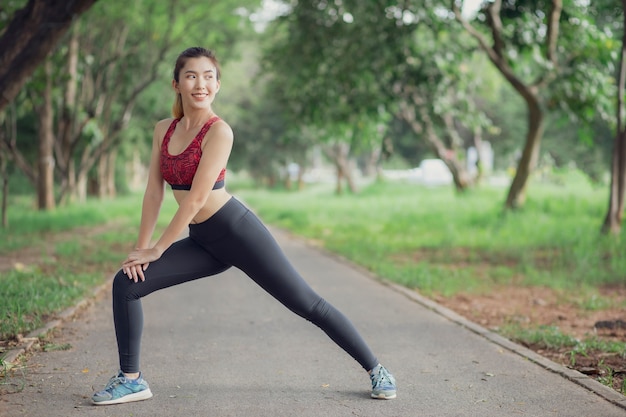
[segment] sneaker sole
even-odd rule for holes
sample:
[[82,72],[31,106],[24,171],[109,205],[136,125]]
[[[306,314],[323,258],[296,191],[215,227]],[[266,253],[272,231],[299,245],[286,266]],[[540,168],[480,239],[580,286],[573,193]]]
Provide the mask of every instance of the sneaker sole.
[[387,394],[383,393],[376,394],[372,393],[371,395],[371,398],[376,399],[381,399],[386,400],[395,399],[396,397],[396,392],[385,395]]
[[153,397],[153,395],[149,388],[148,389],[141,391],[137,393],[127,395],[120,398],[115,399],[111,400],[97,402],[92,399],[92,403],[95,405],[110,405],[127,403],[132,402],[145,400]]

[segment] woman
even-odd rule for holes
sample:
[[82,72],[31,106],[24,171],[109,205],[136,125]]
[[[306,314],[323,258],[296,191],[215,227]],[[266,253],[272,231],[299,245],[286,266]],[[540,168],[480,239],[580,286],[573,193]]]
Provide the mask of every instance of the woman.
[[[212,103],[220,88],[220,67],[215,55],[204,48],[194,47],[183,51],[176,61],[172,84],[177,96],[173,109],[174,118],[159,121],[155,126],[148,182],[143,200],[142,213],[137,246],[127,257],[113,281],[113,312],[120,364],[120,370],[103,389],[92,396],[92,403],[99,405],[116,404],[142,400],[153,397],[148,384],[143,378],[139,366],[140,345],[143,322],[141,298],[157,290],[219,273],[233,266],[239,268],[270,294],[292,311],[317,325],[369,372],[372,385],[371,398],[391,399],[396,397],[395,381],[392,375],[381,365],[348,319],[311,289],[291,265],[273,238],[256,216],[224,189],[226,167],[233,143],[233,133],[230,127],[213,112]],[[164,195],[164,182],[169,183],[179,207],[156,244],[150,244]],[[187,226],[190,230],[187,238],[177,240]]]

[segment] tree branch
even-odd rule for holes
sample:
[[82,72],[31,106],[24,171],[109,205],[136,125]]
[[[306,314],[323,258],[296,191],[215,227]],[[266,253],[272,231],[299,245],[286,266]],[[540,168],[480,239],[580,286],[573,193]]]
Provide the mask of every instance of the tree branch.
[[73,19],[93,5],[96,0],[30,0],[24,8],[17,11],[0,38],[0,112],[4,109],[17,95],[23,85],[40,63],[54,47],[70,26]]
[[505,43],[502,37],[503,27],[500,15],[502,0],[496,0],[487,7],[487,11],[488,23],[491,29],[492,35],[494,42],[493,49],[495,53],[498,57],[503,60],[505,59],[504,54]]
[[[498,51],[494,48],[499,44],[503,44],[502,40],[494,39],[495,46],[491,48],[483,35],[470,24],[462,15],[460,10],[456,4],[455,0],[451,0],[452,8],[456,18],[470,35],[476,39],[491,61],[511,85],[528,101],[536,101],[535,93],[536,89],[536,85],[527,86],[520,78],[516,76],[503,55],[503,51]],[[501,31],[497,30],[498,24],[501,28],[501,21],[499,17],[492,16],[489,20],[492,31],[492,35],[501,38]],[[493,5],[489,6],[490,14],[499,9]],[[501,0],[495,0],[499,7]]]
[[27,177],[32,184],[36,184],[37,180],[37,174],[31,165],[24,156],[17,146],[17,116],[13,105],[10,106],[11,112],[10,110],[11,125],[7,120],[7,130],[10,129],[10,133],[4,136],[4,146],[8,151],[18,167]]
[[559,36],[560,22],[560,18],[562,11],[562,0],[552,0],[552,8],[548,20],[547,36],[546,40],[547,48],[547,59],[552,63],[554,67],[557,67],[558,61],[556,52],[558,36]]

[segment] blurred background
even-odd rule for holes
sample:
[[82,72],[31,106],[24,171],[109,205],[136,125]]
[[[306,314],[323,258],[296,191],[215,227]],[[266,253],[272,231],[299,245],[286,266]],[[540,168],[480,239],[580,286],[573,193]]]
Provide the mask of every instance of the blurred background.
[[[36,192],[38,208],[47,210],[70,200],[84,201],[87,196],[108,197],[142,188],[154,122],[170,116],[172,66],[179,52],[196,44],[214,50],[223,64],[222,89],[214,107],[233,127],[237,138],[229,169],[246,174],[265,186],[333,180],[355,191],[359,181],[397,178],[434,185],[448,184],[461,192],[484,183],[505,187],[507,209],[524,205],[529,175],[548,181],[560,181],[556,172],[577,171],[598,187],[608,187],[619,124],[617,108],[623,28],[621,2],[577,0],[559,1],[368,1],[332,0],[304,2],[271,0],[213,1],[178,0],[88,1],[54,2],[3,0],[0,7],[0,26],[3,30],[3,86],[15,87],[16,72],[23,71],[16,94],[1,104],[3,196]],[[56,41],[29,74],[18,61],[28,59],[32,32],[54,26],[55,14],[36,16],[45,3],[47,9],[77,7]],[[14,25],[29,9],[35,24]]]

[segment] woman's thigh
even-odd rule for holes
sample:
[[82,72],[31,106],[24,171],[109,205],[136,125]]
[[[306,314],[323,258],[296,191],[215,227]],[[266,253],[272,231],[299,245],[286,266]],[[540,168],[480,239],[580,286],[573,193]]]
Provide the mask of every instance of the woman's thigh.
[[320,296],[307,284],[289,261],[274,238],[254,213],[248,212],[238,223],[227,237],[212,245],[211,251],[230,264],[240,269],[265,290],[289,308],[301,315],[306,315],[307,311],[320,300]]
[[176,242],[168,248],[158,260],[150,263],[144,273],[145,281],[135,282],[120,271],[115,278],[114,291],[116,286],[122,288],[126,297],[132,299],[140,298],[158,290],[220,273],[228,269],[230,265],[219,260],[188,237]]

